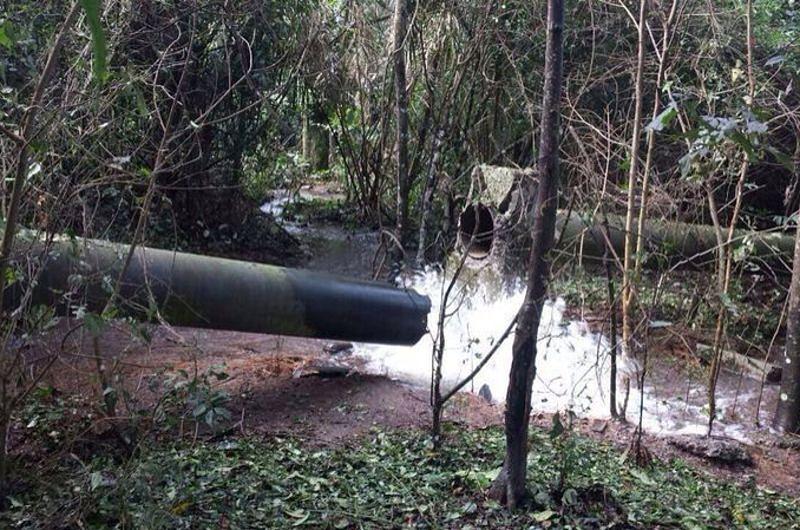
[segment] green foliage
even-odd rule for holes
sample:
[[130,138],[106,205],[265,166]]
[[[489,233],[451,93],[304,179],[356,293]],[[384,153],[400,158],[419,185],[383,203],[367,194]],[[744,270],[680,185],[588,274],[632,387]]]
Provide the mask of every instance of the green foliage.
[[259,202],[263,202],[272,190],[277,189],[297,190],[308,175],[309,164],[304,160],[300,153],[294,152],[283,152],[276,154],[268,150],[258,149],[254,154],[244,157],[243,162],[243,186],[245,194],[250,198]]
[[[85,528],[297,528],[513,528],[662,527],[696,529],[730,528],[799,529],[800,511],[797,501],[762,489],[726,484],[706,476],[677,461],[643,470],[625,464],[616,450],[581,437],[574,436],[571,471],[563,495],[554,497],[548,485],[558,479],[563,451],[549,434],[535,432],[531,440],[529,484],[538,490],[535,504],[513,514],[482,495],[502,462],[503,434],[498,427],[484,430],[449,429],[442,452],[433,453],[427,436],[417,431],[375,432],[361,443],[341,448],[313,448],[290,438],[236,439],[187,445],[164,446],[146,451],[125,464],[98,457],[79,465],[73,460],[63,461],[58,480],[35,481],[32,477],[29,489],[9,497],[10,508],[0,516],[0,523],[9,528],[59,526],[70,522]],[[592,492],[602,491],[606,499],[600,503]]]
[[692,142],[687,153],[679,160],[682,176],[698,180],[716,175],[721,171],[727,174],[732,171],[732,164],[739,163],[738,153],[743,152],[751,162],[757,161],[762,155],[762,137],[767,131],[767,126],[748,110],[742,110],[730,117],[700,116],[698,129],[689,132]]
[[657,132],[663,131],[678,114],[677,105],[672,103],[665,109],[648,124],[647,129]]
[[13,27],[10,21],[6,20],[0,20],[0,44],[8,50],[11,50],[15,43],[14,32]]
[[[652,319],[680,323],[697,330],[713,330],[716,323],[719,302],[735,317],[728,325],[729,334],[740,338],[751,344],[767,345],[777,326],[781,314],[772,309],[780,306],[786,294],[784,290],[776,288],[759,277],[732,278],[729,294],[720,299],[715,286],[704,273],[677,272],[664,282],[664,289],[659,293],[658,306],[650,309]],[[569,306],[589,308],[596,312],[603,312],[607,306],[607,291],[605,274],[576,268],[573,272],[555,277],[550,287],[552,294],[563,297]],[[637,288],[637,297],[648,308],[655,296],[656,282],[645,279]],[[741,250],[737,247],[736,256],[746,260],[747,247],[746,242]]]
[[800,12],[796,0],[760,0],[754,3],[754,29],[756,41],[768,50],[772,50],[774,54],[764,63],[765,67],[773,67],[782,66],[796,72],[800,56],[795,45],[800,34]]
[[297,222],[324,223],[335,223],[344,227],[356,228],[358,225],[358,218],[355,211],[350,207],[339,200],[328,200],[319,198],[315,198],[308,200],[300,198],[296,200],[288,203],[284,209],[283,218],[290,221]]
[[163,396],[153,415],[154,422],[164,431],[168,431],[176,427],[183,419],[188,418],[198,423],[203,423],[214,431],[222,428],[230,418],[230,412],[227,407],[230,397],[226,391],[217,387],[219,383],[226,381],[229,377],[222,365],[215,365],[197,374],[191,374],[185,370],[181,370],[163,380],[156,378],[151,380],[151,391]]
[[105,34],[100,19],[102,8],[100,0],[80,0],[81,5],[86,15],[86,21],[91,33],[92,45],[94,58],[92,68],[95,79],[99,82],[105,81],[107,74],[106,58],[107,54]]
[[21,429],[21,435],[35,445],[47,451],[58,451],[82,432],[86,432],[94,417],[93,413],[77,413],[87,409],[87,405],[82,398],[75,396],[67,396],[60,393],[50,386],[40,386],[31,392],[30,397],[18,413],[16,418]]

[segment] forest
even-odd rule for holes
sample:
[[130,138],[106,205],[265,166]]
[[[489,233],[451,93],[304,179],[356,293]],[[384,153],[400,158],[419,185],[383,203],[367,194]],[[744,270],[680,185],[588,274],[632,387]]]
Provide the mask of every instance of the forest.
[[800,529],[800,86],[800,5],[786,0],[0,0],[0,529],[322,528],[519,529]]

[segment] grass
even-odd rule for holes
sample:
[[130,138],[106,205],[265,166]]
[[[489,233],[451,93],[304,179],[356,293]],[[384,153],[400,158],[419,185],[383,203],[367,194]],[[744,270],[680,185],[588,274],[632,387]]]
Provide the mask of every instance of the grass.
[[69,457],[37,479],[32,472],[27,484],[6,500],[8,508],[0,515],[1,528],[392,528],[685,528],[689,529],[722,528],[785,529],[800,528],[800,506],[797,501],[763,489],[726,484],[694,470],[678,460],[642,470],[623,462],[618,451],[568,432],[554,437],[538,430],[532,435],[529,480],[535,500],[526,509],[511,513],[483,496],[501,463],[504,437],[501,429],[473,430],[449,425],[445,447],[434,454],[426,434],[416,430],[376,431],[356,444],[344,447],[312,448],[293,438],[234,438],[220,441],[150,447],[126,462],[99,456],[87,462]]

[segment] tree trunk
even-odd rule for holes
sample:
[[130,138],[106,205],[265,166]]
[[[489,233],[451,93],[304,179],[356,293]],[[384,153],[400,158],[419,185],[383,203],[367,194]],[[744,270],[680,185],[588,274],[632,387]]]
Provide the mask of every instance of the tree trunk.
[[786,432],[800,432],[800,228],[796,234],[796,241],[793,265],[793,272],[789,294],[789,300],[786,343],[781,385],[774,425],[776,429]]
[[309,168],[312,173],[328,169],[329,165],[330,141],[328,132],[324,125],[326,118],[325,114],[321,108],[315,103],[307,102],[304,111],[302,121],[302,136],[301,143],[304,160],[309,164]]
[[[18,221],[23,206],[22,200],[26,185],[26,178],[28,174],[31,143],[34,139],[38,113],[47,88],[56,70],[60,54],[69,33],[78,19],[80,2],[73,2],[50,48],[40,77],[34,89],[30,102],[21,120],[19,136],[14,138],[18,145],[14,174],[6,211],[5,201],[7,192],[4,181],[0,185],[3,191],[4,204],[0,216],[5,217],[5,224],[0,245],[0,304],[6,292],[8,275],[7,268],[11,259],[18,227]],[[9,383],[13,379],[12,368],[15,362],[7,349],[9,335],[14,328],[4,326],[6,335],[2,337],[3,345],[0,351],[0,384],[2,388],[0,411],[0,496],[4,497],[8,471],[8,439],[11,414]],[[5,320],[15,320],[0,306],[0,315]]]
[[[634,118],[629,165],[627,205],[623,265],[622,296],[622,332],[624,353],[635,358],[633,313],[635,304],[635,285],[636,281],[634,260],[635,248],[634,222],[635,212],[635,200],[638,176],[639,145],[641,138],[641,131],[645,45],[646,36],[645,31],[647,12],[647,0],[640,0],[640,9],[638,23],[638,41],[637,64],[635,81]],[[629,387],[631,381],[626,374],[624,384]],[[625,416],[625,406],[621,415]]]
[[609,392],[610,414],[613,419],[617,419],[619,416],[617,408],[617,378],[618,374],[617,365],[617,355],[618,351],[617,334],[617,306],[615,289],[611,269],[611,261],[608,250],[609,250],[610,242],[607,216],[604,216],[603,225],[606,238],[606,249],[604,259],[604,265],[606,277],[607,293],[608,303],[610,318],[610,369]]
[[435,134],[432,150],[432,157],[429,165],[422,205],[420,221],[418,247],[416,261],[416,265],[421,268],[424,266],[427,243],[428,222],[430,217],[433,206],[433,200],[437,182],[437,178],[438,164],[440,156],[440,151],[444,135],[444,130],[440,127]]
[[407,0],[395,0],[395,7],[393,25],[393,41],[392,45],[394,64],[396,128],[396,174],[397,196],[396,225],[396,235],[401,246],[400,252],[406,247],[409,228],[408,223],[410,183],[408,165],[408,98],[406,86],[405,42],[407,34]]
[[[517,507],[525,496],[528,443],[528,430],[531,407],[531,392],[535,371],[538,331],[546,289],[549,264],[548,253],[553,244],[556,218],[558,179],[559,106],[561,94],[562,74],[564,7],[563,0],[548,0],[544,91],[538,166],[539,178],[538,192],[533,210],[532,244],[529,257],[527,287],[524,302],[518,314],[512,353],[512,362],[506,399],[505,421],[506,447],[505,464],[493,489],[510,508]],[[530,189],[534,184],[531,177],[525,184]]]

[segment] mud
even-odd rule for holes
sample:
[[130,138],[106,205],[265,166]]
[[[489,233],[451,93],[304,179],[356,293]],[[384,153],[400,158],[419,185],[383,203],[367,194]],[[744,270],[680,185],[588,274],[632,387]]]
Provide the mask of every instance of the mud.
[[[144,344],[133,339],[128,328],[120,325],[108,330],[100,337],[99,350],[108,364],[118,359],[121,384],[137,395],[139,408],[146,409],[159,396],[148,391],[148,381],[174,376],[181,371],[200,374],[212,367],[222,368],[229,377],[215,385],[231,396],[228,406],[232,417],[224,434],[231,436],[297,436],[313,446],[355,443],[374,428],[429,428],[431,419],[428,388],[364,373],[364,361],[355,355],[344,353],[333,356],[325,351],[327,341],[181,328],[153,330],[151,343]],[[749,481],[782,492],[800,495],[800,450],[784,446],[777,437],[765,434],[747,448],[753,459],[753,466],[722,464],[684,452],[669,443],[669,438],[646,432],[644,439],[646,445],[661,461],[680,457],[701,469],[728,480],[744,483]],[[100,418],[92,404],[99,402],[99,389],[92,354],[94,350],[91,337],[79,331],[67,334],[70,328],[64,323],[36,344],[30,354],[59,353],[59,362],[43,382],[61,395],[79,395],[86,406],[73,412],[80,415]],[[489,403],[475,394],[464,392],[456,395],[446,410],[446,420],[471,428],[502,425],[503,405]],[[615,445],[623,452],[635,432],[632,424],[606,420],[585,418],[575,420],[575,432]],[[351,376],[326,378],[314,376],[297,377],[298,370],[333,360],[351,367]],[[42,454],[25,439],[25,427],[17,424],[12,437],[11,452],[24,457],[26,452]],[[71,442],[76,446],[93,446],[98,435],[108,436],[103,430],[86,432]],[[534,413],[533,423],[546,430],[551,424],[551,413]],[[215,436],[210,431],[201,436]]]

